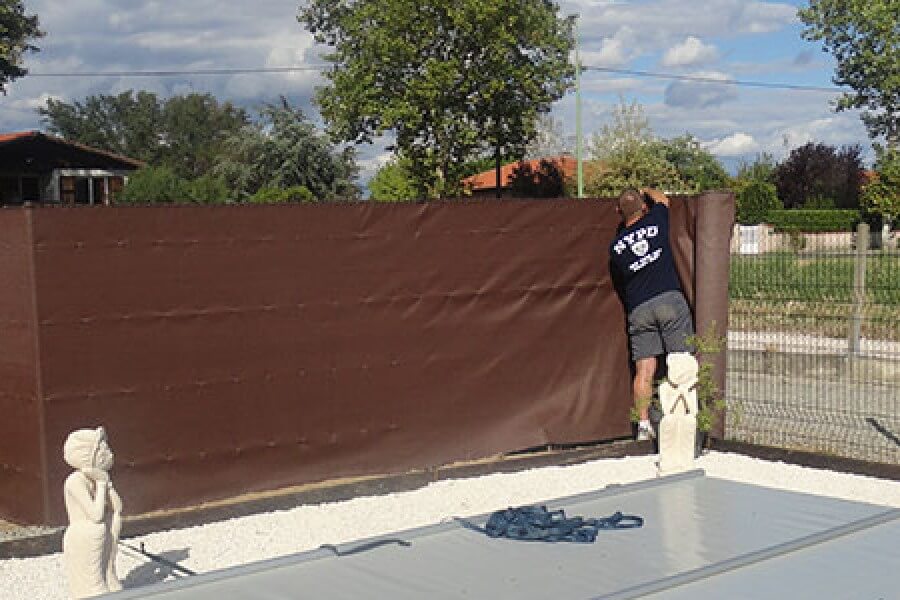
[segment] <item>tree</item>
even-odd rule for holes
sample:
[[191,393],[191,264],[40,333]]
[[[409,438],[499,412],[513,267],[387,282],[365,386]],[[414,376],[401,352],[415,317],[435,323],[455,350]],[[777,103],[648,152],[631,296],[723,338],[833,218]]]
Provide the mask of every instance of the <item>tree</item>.
[[620,98],[620,103],[613,108],[611,122],[605,125],[599,134],[595,134],[592,139],[591,152],[594,158],[602,164],[601,168],[585,178],[585,191],[588,195],[606,197],[617,196],[626,188],[653,187],[672,192],[688,191],[688,186],[682,179],[676,167],[667,159],[665,146],[654,134],[640,104],[635,101],[629,103]]
[[603,126],[599,134],[595,133],[591,138],[590,153],[592,157],[601,161],[617,154],[637,147],[651,144],[659,139],[654,133],[644,112],[644,108],[637,100],[633,100],[629,103],[620,95],[618,104],[612,108],[610,121]]
[[900,216],[900,150],[894,149],[885,149],[876,147],[877,159],[875,164],[876,178],[865,186],[862,198],[862,204],[868,212],[879,215],[888,222],[895,222]]
[[660,142],[665,159],[674,166],[680,178],[689,190],[696,193],[714,189],[722,189],[728,186],[730,179],[722,164],[708,151],[701,147],[699,141],[689,134],[684,135],[666,140]]
[[533,167],[530,163],[522,163],[513,170],[510,182],[510,188],[514,197],[533,198],[554,198],[566,196],[566,177],[559,165],[554,161],[543,159],[538,162],[537,167]]
[[250,121],[245,111],[228,102],[220,103],[213,95],[192,93],[184,96],[173,96],[164,102],[162,108],[163,141],[165,149],[163,162],[185,177],[197,177],[210,171],[222,150],[224,141],[227,136],[237,132]]
[[546,114],[539,116],[536,122],[535,136],[525,149],[524,159],[529,160],[536,160],[573,153],[574,142],[563,133],[563,123]]
[[151,165],[169,167],[182,178],[193,178],[208,173],[221,150],[226,137],[238,131],[249,122],[246,112],[228,102],[222,103],[209,94],[192,94],[163,99],[151,92],[130,90],[116,95],[89,96],[84,101],[66,102],[49,98],[46,106],[39,109],[49,131],[68,139],[101,149],[141,160]]
[[749,182],[740,188],[736,194],[737,222],[743,225],[755,225],[765,222],[769,211],[784,208],[778,199],[775,186],[769,182],[756,180]]
[[45,35],[39,28],[38,17],[34,15],[26,15],[22,0],[0,0],[0,90],[5,96],[7,84],[27,74],[27,70],[22,65],[23,55],[28,52],[33,52],[39,50],[30,41]]
[[300,19],[319,41],[334,48],[326,59],[335,65],[324,74],[331,84],[318,92],[317,101],[333,135],[340,140],[362,143],[393,130],[399,154],[408,159],[419,197],[446,197],[460,192],[460,165],[492,147],[498,168],[504,154],[521,155],[535,133],[535,120],[570,88],[575,73],[568,57],[574,45],[573,18],[560,18],[558,5],[550,0],[431,0],[424,3],[411,0],[312,0],[300,10]]
[[214,174],[224,179],[238,200],[246,200],[264,188],[286,189],[297,186],[305,186],[318,200],[355,199],[361,194],[354,182],[358,172],[353,148],[336,149],[326,136],[318,132],[300,109],[291,107],[283,98],[280,105],[267,104],[261,109],[258,121],[231,134],[225,141],[221,158],[213,169]]
[[380,202],[387,202],[410,201],[419,199],[416,185],[410,170],[410,161],[400,158],[395,158],[378,169],[368,184],[371,199]]
[[774,172],[777,166],[774,156],[768,153],[759,153],[751,163],[741,159],[733,184],[734,187],[739,188],[746,184],[757,181],[773,183],[774,179]]
[[859,207],[859,194],[862,181],[862,173],[861,148],[857,145],[838,148],[825,144],[811,142],[803,146],[794,149],[786,159],[774,169],[773,178],[779,197],[786,208],[800,208],[810,203],[821,203],[830,201],[837,208],[851,209]]
[[802,35],[807,40],[823,42],[825,51],[833,55],[837,63],[834,83],[849,87],[854,91],[843,94],[835,106],[838,111],[854,108],[863,109],[862,118],[872,138],[884,137],[892,147],[900,143],[900,29],[897,16],[900,10],[897,0],[811,0],[808,7],[799,10],[798,15],[806,26]]

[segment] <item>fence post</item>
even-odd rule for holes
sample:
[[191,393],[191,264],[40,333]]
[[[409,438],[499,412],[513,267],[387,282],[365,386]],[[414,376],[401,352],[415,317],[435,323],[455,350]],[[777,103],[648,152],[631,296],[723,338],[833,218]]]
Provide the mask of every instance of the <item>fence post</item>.
[[865,223],[860,223],[857,228],[856,237],[856,249],[854,265],[853,300],[853,310],[850,325],[848,344],[850,354],[859,354],[860,348],[861,326],[865,301],[865,286],[866,256],[870,241],[869,236],[869,226]]

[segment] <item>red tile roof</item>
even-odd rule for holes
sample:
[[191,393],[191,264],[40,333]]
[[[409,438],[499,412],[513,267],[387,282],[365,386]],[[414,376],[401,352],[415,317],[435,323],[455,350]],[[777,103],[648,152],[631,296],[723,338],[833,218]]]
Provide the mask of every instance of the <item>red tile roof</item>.
[[6,133],[4,134],[0,133],[0,143],[8,142],[35,136],[40,133],[36,131],[24,131],[22,132],[18,132]]
[[[516,170],[528,166],[534,172],[539,172],[542,161],[547,161],[555,164],[560,170],[564,178],[568,179],[575,176],[577,168],[577,162],[574,157],[567,155],[511,163],[501,167],[501,187],[504,188],[509,186]],[[496,170],[492,169],[463,179],[462,184],[473,191],[496,189]]]

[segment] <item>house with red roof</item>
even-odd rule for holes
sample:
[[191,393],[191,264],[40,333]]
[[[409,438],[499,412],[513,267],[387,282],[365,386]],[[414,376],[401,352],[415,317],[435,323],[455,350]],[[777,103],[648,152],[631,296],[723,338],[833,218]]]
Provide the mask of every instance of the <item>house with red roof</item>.
[[[499,196],[504,197],[519,195],[534,196],[563,196],[565,182],[573,180],[576,175],[577,163],[573,156],[565,154],[560,156],[511,163],[502,166],[500,175],[501,187]],[[497,197],[497,183],[496,168],[462,179],[463,187],[474,197]]]
[[14,133],[0,134],[0,205],[20,205],[26,202],[98,205],[111,204],[126,182],[128,174],[145,165],[140,161],[83,145],[37,131],[26,131]]

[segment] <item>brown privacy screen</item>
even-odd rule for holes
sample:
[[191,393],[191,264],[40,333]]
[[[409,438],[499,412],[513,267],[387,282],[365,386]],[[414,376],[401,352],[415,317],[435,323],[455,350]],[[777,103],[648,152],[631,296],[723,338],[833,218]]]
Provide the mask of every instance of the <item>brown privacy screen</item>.
[[[58,523],[65,519],[61,485],[68,471],[60,453],[65,436],[75,428],[105,425],[116,457],[113,478],[130,514],[336,477],[398,472],[543,445],[605,440],[629,435],[630,378],[623,310],[609,280],[607,247],[619,223],[611,201],[495,201],[421,204],[36,208],[0,211],[0,329],[3,333],[0,446],[2,516],[20,521]],[[672,236],[680,272],[700,323],[726,320],[728,251],[734,205],[730,193],[673,200]]]

